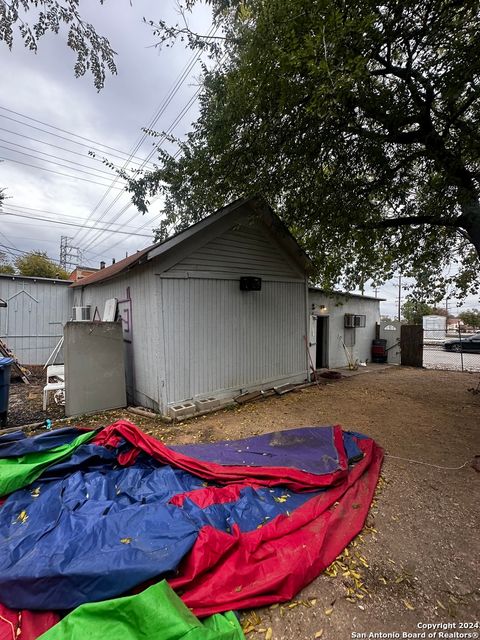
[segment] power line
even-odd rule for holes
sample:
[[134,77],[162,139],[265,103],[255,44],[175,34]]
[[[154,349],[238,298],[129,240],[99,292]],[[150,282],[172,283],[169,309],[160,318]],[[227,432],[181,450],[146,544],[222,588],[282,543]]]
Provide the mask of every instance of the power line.
[[[20,147],[21,149],[25,149],[29,151],[33,151],[40,154],[67,162],[84,168],[91,169],[97,173],[101,173],[106,175],[112,177],[111,171],[109,172],[86,165],[64,158],[59,157],[54,154],[50,154],[42,151],[7,140],[0,138],[0,142]],[[11,150],[17,153],[25,153],[15,150]]]
[[[48,127],[57,131],[61,131],[61,132],[88,142],[122,154],[123,155],[129,155],[128,153],[100,142],[96,141],[45,122],[7,108],[0,105],[0,109],[37,123]],[[26,123],[17,120],[8,116],[0,114],[0,117],[2,117],[35,129],[42,131],[50,135],[65,139],[68,139],[53,133]],[[72,140],[68,141],[73,142],[76,144],[82,144]],[[102,153],[106,153],[103,150]],[[143,159],[139,158],[137,159],[141,160]],[[87,146],[83,144],[82,146]]]
[[[50,142],[29,136],[25,134],[1,127],[0,126],[0,131],[4,131],[8,133],[52,147],[61,150],[84,157],[88,157],[95,161],[103,164],[103,160],[100,159],[87,153],[81,153],[68,148],[57,145]],[[123,162],[126,160],[120,157],[113,154],[107,154],[110,156]],[[78,144],[88,150],[87,146],[76,142],[72,140],[73,144]],[[92,149],[100,154],[104,153],[102,150]],[[141,164],[132,160],[130,164]],[[15,144],[16,143],[8,142],[11,144]],[[49,134],[51,132],[45,132]]]
[[[77,176],[74,176],[53,170],[43,167],[41,167],[10,158],[0,157],[0,161],[1,160],[12,162],[44,171],[45,171],[66,177],[71,178],[75,180],[80,180],[86,182],[104,187],[109,186],[102,183],[96,182],[88,179]],[[123,187],[111,187],[116,189],[123,190]]]
[[8,242],[14,245],[14,244],[9,237],[7,237],[4,233],[0,231],[0,236],[1,236]]
[[107,231],[114,233],[132,236],[151,237],[151,234],[140,234],[136,232],[126,231],[96,227],[92,227],[77,223],[51,219],[39,216],[31,216],[15,212],[0,210],[0,216],[4,215],[23,218],[25,219],[50,223],[56,224],[62,226],[67,226],[79,228],[84,228],[96,230]]
[[[55,165],[84,174],[92,176],[98,178],[103,178],[103,176],[98,174],[96,170],[92,173],[93,172],[86,171],[57,162],[50,160],[46,160],[34,154],[30,154],[22,151],[18,151],[5,146],[6,145],[0,145],[0,148],[14,152],[19,154],[25,156]],[[102,171],[101,173],[110,176],[112,175]],[[85,166],[84,164],[79,166]],[[73,164],[78,164],[77,162]],[[68,160],[65,161],[69,162]]]
[[[31,211],[39,213],[45,213],[50,215],[70,218],[79,222],[83,219],[79,215],[72,215],[62,212],[62,213],[20,205],[12,204],[8,202],[2,206],[4,207],[8,207],[8,209],[13,210],[11,213],[16,213],[17,209],[18,210],[23,213]],[[115,223],[111,223],[116,226],[120,226],[125,230],[128,228],[124,225]],[[97,219],[92,219],[91,222],[97,222]],[[0,213],[5,209],[0,208]],[[131,228],[136,229],[136,226]]]
[[[172,132],[193,105],[201,91],[201,87],[199,87],[171,124],[170,126],[161,139],[160,144],[165,140],[168,133]],[[91,249],[98,245],[102,232],[97,232],[91,240],[83,248],[84,251]],[[114,219],[117,221],[130,205],[129,202]],[[126,221],[126,225],[133,220],[138,215],[137,212],[131,218]],[[155,152],[154,150],[151,155]]]
[[[151,129],[157,122],[166,109],[195,64],[201,59],[195,52],[187,63],[162,102],[150,122],[147,128]],[[122,194],[118,194],[106,209],[99,218],[103,219],[120,198]],[[136,172],[138,173],[148,162],[158,148],[165,136],[163,136],[162,141],[158,143]],[[92,217],[96,212],[110,192],[110,187],[91,212]],[[146,138],[147,134],[145,132],[135,146],[132,153],[136,152]],[[212,26],[206,37],[216,33],[217,28]],[[117,221],[126,209],[124,208],[121,213],[114,218]],[[111,183],[111,187],[115,186],[116,179]],[[94,240],[99,237],[98,234],[94,236]],[[122,170],[125,170],[126,166],[125,164]],[[85,239],[86,235],[82,237]]]
[[[16,258],[20,255],[27,255],[33,252],[29,251],[28,251],[17,249],[14,247],[7,246],[2,244],[0,244],[0,248],[1,247],[6,250],[5,251],[11,255]],[[48,260],[57,264],[59,264],[59,261],[53,258],[48,257]]]
[[[146,226],[151,225],[159,218],[160,218],[160,215],[155,218],[155,219],[147,221],[138,228],[138,231],[140,231],[146,227]],[[117,246],[123,241],[121,240],[109,245],[109,249],[111,249]],[[93,254],[92,257],[98,257],[102,254]],[[91,254],[91,249],[85,251],[86,253],[90,252]],[[159,199],[159,196],[156,198]]]

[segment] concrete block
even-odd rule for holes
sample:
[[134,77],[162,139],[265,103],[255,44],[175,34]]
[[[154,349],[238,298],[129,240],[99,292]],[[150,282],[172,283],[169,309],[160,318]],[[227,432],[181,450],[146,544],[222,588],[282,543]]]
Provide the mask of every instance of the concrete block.
[[193,402],[185,402],[183,403],[178,403],[174,405],[169,408],[169,415],[174,419],[178,419],[188,417],[194,415],[197,409]]
[[220,405],[220,400],[214,397],[208,397],[210,398],[199,399],[195,401],[195,406],[196,404],[197,411],[209,411],[219,407]]

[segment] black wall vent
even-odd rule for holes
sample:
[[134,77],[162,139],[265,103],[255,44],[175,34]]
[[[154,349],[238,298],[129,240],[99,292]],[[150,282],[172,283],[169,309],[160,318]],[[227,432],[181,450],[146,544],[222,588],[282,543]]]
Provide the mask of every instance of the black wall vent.
[[245,291],[257,291],[261,290],[262,284],[262,279],[258,277],[246,276],[240,278],[240,290]]

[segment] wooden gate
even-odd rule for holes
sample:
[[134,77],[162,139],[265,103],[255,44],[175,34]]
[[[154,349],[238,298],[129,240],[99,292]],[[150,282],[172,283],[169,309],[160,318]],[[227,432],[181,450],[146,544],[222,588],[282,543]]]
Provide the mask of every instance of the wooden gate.
[[404,366],[423,367],[423,327],[420,325],[402,325],[401,328],[400,340],[401,352],[401,364]]

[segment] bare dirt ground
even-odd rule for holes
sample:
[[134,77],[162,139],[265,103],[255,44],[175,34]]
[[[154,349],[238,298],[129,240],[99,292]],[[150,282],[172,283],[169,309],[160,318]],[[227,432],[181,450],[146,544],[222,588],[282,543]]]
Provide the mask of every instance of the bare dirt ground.
[[[473,456],[480,453],[480,395],[473,395],[467,388],[477,386],[478,374],[395,367],[272,398],[173,425],[119,411],[78,419],[77,423],[91,426],[108,424],[121,417],[130,420],[167,444],[211,441],[237,438],[292,427],[338,423],[346,428],[360,431],[376,439],[386,453],[379,490],[363,533],[357,537],[337,564],[303,590],[293,602],[241,614],[250,639],[269,638],[273,640],[342,639],[363,637],[356,634],[376,632],[404,634],[425,632],[424,624],[449,624],[451,628],[439,632],[474,635],[427,635],[422,637],[478,638],[479,628],[461,628],[461,624],[478,622],[480,618],[480,561],[479,474],[470,465]],[[411,463],[397,457],[420,461],[426,464]]]

